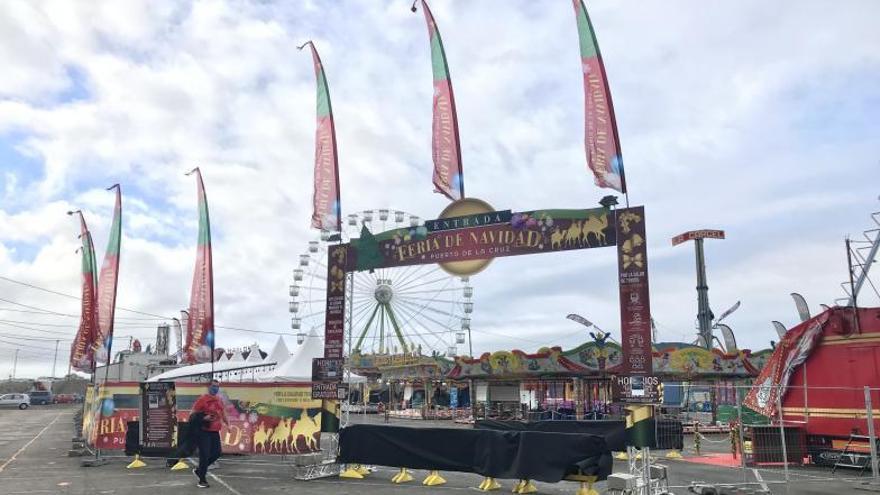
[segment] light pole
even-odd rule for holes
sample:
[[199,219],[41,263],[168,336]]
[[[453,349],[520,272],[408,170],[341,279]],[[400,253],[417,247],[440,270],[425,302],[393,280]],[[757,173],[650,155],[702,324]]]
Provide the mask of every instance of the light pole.
[[57,362],[58,348],[60,341],[61,340],[56,340],[55,351],[53,362],[53,366],[52,377],[55,378]]
[[16,379],[15,378],[17,367],[17,362],[19,351],[19,349],[15,349],[14,361],[12,375],[12,380]]

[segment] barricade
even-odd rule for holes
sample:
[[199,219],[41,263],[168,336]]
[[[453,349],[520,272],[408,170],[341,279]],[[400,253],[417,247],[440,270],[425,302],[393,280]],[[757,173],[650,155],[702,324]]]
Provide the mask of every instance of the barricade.
[[405,427],[361,424],[347,427],[340,432],[340,450],[339,461],[349,465],[364,464],[400,467],[400,472],[390,481],[399,483],[408,476],[407,469],[425,469],[431,471],[422,483],[431,487],[445,483],[440,471],[472,472],[486,476],[478,488],[483,491],[492,491],[502,488],[498,479],[515,479],[515,493],[531,493],[536,490],[531,480],[554,482],[578,477],[577,481],[587,483],[604,479],[611,472],[611,456],[602,436],[586,434],[578,435],[531,431],[500,431],[487,429],[409,428]]
[[[673,460],[669,470],[674,473],[678,462],[694,463],[688,470],[701,474],[694,475],[700,488],[759,491],[771,491],[775,485],[785,485],[794,494],[801,487],[837,493],[851,493],[858,487],[870,484],[880,487],[880,476],[877,452],[880,442],[877,437],[880,388],[814,387],[804,386],[802,377],[796,374],[789,386],[782,390],[768,385],[752,393],[771,415],[765,417],[749,407],[744,400],[753,387],[736,387],[734,404],[725,405],[725,421],[706,424],[696,422],[685,428],[682,458]],[[670,486],[672,491],[690,489],[686,485]],[[658,424],[658,447],[665,435]],[[722,405],[714,404],[713,411],[722,409]]]

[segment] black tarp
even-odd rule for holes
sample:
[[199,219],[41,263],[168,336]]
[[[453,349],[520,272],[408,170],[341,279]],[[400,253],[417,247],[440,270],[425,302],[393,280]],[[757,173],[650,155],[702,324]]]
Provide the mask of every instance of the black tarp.
[[[611,451],[626,451],[626,439],[625,420],[606,420],[584,421],[554,420],[527,422],[519,421],[479,420],[473,425],[477,429],[486,429],[502,431],[532,431],[599,435],[604,438],[607,446]],[[670,420],[656,420],[656,448],[663,449],[683,449],[683,429],[680,421]]]
[[599,480],[605,479],[611,471],[612,465],[611,453],[601,436],[529,431],[504,431],[485,429],[420,428],[377,425],[352,425],[341,430],[339,440],[340,447],[339,462],[446,471],[470,472],[499,479],[530,479],[549,482],[561,481],[567,474],[595,475]]
[[503,431],[532,431],[577,434],[599,435],[603,437],[608,448],[612,451],[626,451],[625,421],[617,420],[581,421],[557,420],[551,420],[530,422],[516,421],[486,420],[475,421],[474,428],[479,429],[487,429]]

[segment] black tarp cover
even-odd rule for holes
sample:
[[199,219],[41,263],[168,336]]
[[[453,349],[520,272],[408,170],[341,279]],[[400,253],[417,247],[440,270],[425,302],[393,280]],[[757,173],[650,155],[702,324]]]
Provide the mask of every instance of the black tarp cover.
[[548,482],[558,482],[568,474],[595,475],[599,480],[605,479],[611,471],[612,465],[611,453],[601,436],[525,431],[503,431],[484,429],[422,428],[376,425],[352,425],[341,430],[339,439],[340,447],[339,462],[378,465],[430,470],[469,472],[500,479],[530,479]]
[[[625,420],[593,420],[589,421],[557,420],[536,421],[532,422],[491,420],[477,420],[473,426],[477,429],[487,429],[503,431],[535,431],[580,434],[600,435],[604,438],[608,448],[613,451],[626,451],[626,439]],[[657,435],[655,448],[664,449],[683,449],[683,430],[681,421],[661,419],[656,421],[656,431]]]
[[552,420],[528,422],[518,421],[486,420],[477,420],[473,426],[477,429],[487,429],[505,431],[535,431],[561,433],[598,435],[603,437],[608,448],[612,451],[626,451],[625,421],[619,420],[598,420],[594,421]]

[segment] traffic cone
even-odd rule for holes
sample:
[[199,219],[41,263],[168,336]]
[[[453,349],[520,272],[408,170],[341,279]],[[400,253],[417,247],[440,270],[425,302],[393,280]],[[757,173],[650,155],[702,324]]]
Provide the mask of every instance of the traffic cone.
[[445,484],[446,480],[440,476],[438,471],[435,470],[430,472],[428,476],[423,480],[422,484],[428,486],[435,486]]
[[666,453],[665,457],[668,459],[682,459],[683,457],[681,453],[677,450],[673,449]]
[[347,464],[347,468],[339,474],[339,478],[354,479],[363,479],[364,477],[358,470],[356,467],[348,466]]
[[530,480],[526,479],[522,479],[515,485],[512,491],[513,493],[524,494],[528,494],[536,492],[537,490],[536,486]]
[[408,472],[406,468],[400,468],[400,471],[391,479],[392,483],[399,484],[408,482],[413,480],[413,476]]
[[188,464],[182,459],[179,459],[177,463],[173,465],[170,469],[173,471],[183,470],[189,468]]
[[147,464],[140,460],[140,458],[138,454],[136,454],[134,459],[131,463],[126,466],[127,469],[141,468],[147,466],[145,465]]
[[356,465],[356,469],[358,473],[364,476],[371,474],[371,472],[366,466],[360,465]]
[[599,495],[598,491],[593,488],[593,481],[589,481],[587,482],[581,482],[579,490],[576,493],[576,495]]
[[492,477],[485,477],[479,486],[478,489],[482,491],[491,491],[500,489],[501,487],[500,483]]

